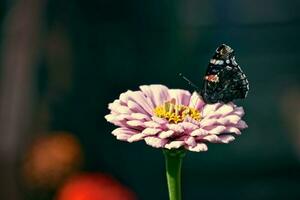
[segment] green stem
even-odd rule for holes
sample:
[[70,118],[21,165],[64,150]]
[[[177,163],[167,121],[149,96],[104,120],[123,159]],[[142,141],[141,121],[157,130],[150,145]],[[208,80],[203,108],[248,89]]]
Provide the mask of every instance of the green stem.
[[168,187],[169,195],[169,200],[181,200],[181,172],[182,160],[185,154],[185,150],[180,149],[180,150],[175,149],[177,150],[164,150],[165,159],[166,165],[166,171]]

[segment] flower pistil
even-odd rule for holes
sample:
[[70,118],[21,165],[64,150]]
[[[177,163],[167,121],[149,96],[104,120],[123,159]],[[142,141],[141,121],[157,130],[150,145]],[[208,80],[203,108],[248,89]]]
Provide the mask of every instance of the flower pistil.
[[170,100],[172,101],[168,101],[161,105],[156,107],[154,110],[154,114],[158,117],[166,119],[171,123],[175,123],[176,124],[183,121],[186,117],[190,117],[195,120],[200,121],[201,117],[201,115],[199,111],[193,108],[175,103],[175,99]]

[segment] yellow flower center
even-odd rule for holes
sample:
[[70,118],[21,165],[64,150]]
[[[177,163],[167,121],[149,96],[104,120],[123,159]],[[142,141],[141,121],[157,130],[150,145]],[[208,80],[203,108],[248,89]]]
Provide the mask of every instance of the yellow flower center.
[[158,106],[154,109],[154,114],[158,117],[166,119],[171,123],[178,123],[184,121],[185,117],[189,117],[195,120],[200,121],[201,117],[201,115],[199,111],[193,108],[187,106],[176,104],[175,103],[175,99],[171,99],[173,100],[166,102],[162,105]]

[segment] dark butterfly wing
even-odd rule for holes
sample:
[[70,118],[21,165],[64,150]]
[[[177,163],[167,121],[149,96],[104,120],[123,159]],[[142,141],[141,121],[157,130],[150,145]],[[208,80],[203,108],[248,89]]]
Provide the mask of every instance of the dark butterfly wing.
[[208,66],[204,80],[203,86],[201,91],[201,95],[206,103],[211,103],[222,102],[227,103],[236,99],[240,99],[245,98],[249,90],[249,84],[247,79],[240,67],[235,60],[234,52],[233,49],[228,46],[224,44],[218,47],[215,54],[211,60]]

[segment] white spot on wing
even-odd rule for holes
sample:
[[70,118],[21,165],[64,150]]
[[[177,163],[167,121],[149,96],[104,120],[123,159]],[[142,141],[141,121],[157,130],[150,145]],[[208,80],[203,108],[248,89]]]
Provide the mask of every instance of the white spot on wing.
[[238,65],[235,59],[235,57],[232,57],[231,61],[232,59],[232,64],[234,65]]
[[224,61],[222,60],[212,59],[211,58],[210,63],[216,65],[220,65],[224,64]]
[[231,70],[233,68],[227,65],[226,68],[227,70]]

